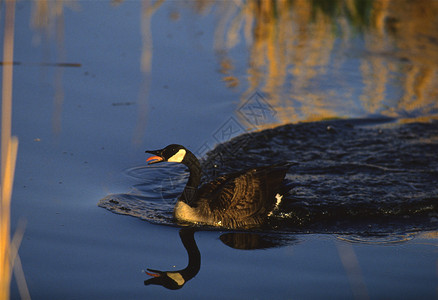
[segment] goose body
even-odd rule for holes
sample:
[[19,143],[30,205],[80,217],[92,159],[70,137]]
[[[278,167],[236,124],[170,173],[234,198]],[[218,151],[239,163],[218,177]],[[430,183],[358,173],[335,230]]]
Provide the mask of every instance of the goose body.
[[231,228],[247,228],[262,225],[275,208],[280,204],[281,197],[277,192],[289,167],[288,164],[254,168],[244,171],[223,175],[210,182],[199,187],[201,176],[201,168],[198,159],[188,150],[182,146],[173,144],[163,149],[145,152],[156,155],[147,160],[149,164],[165,161],[183,163],[189,168],[190,174],[189,179],[183,192],[178,199],[174,209],[174,216],[177,221]]

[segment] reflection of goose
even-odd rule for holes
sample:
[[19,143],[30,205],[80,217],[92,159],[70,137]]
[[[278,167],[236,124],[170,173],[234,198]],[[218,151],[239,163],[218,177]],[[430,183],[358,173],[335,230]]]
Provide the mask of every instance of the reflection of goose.
[[199,223],[230,228],[249,227],[264,224],[269,214],[280,204],[281,196],[277,192],[289,167],[289,164],[255,168],[245,171],[224,175],[209,183],[205,184],[198,189],[201,178],[201,168],[198,159],[188,150],[182,146],[174,144],[160,150],[144,152],[156,155],[147,159],[150,164],[166,161],[182,163],[188,167],[190,172],[190,177],[182,194],[179,198],[174,209],[174,217],[181,222]]
[[[186,227],[181,229],[179,232],[180,238],[188,254],[188,264],[186,268],[175,271],[161,271],[147,268],[146,274],[153,277],[144,281],[144,285],[160,285],[166,288],[174,290],[182,288],[186,283],[197,275],[200,270],[201,264],[201,255],[194,238],[195,229]],[[282,247],[296,242],[295,238],[290,236],[274,235],[260,233],[244,232],[228,232],[220,236],[220,240],[229,247],[236,249],[243,249],[247,250],[264,249],[275,247]]]
[[153,277],[153,278],[144,281],[145,285],[155,284],[156,285],[161,285],[166,288],[174,290],[182,288],[185,283],[191,279],[196,276],[200,269],[201,261],[201,257],[194,238],[194,229],[181,229],[179,233],[182,242],[188,254],[188,263],[187,267],[181,270],[175,271],[162,271],[150,269],[149,268],[147,274]]

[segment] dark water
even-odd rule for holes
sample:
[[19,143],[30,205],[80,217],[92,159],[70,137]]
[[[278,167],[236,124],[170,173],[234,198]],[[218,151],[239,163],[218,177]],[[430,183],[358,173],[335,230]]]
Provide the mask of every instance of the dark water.
[[[216,147],[203,158],[204,183],[219,175],[257,166],[291,161],[298,163],[290,168],[284,183],[289,190],[279,207],[270,218],[264,229],[274,229],[278,231],[307,232],[335,232],[365,234],[376,234],[437,229],[438,222],[438,122],[401,124],[391,119],[362,119],[329,121],[286,125],[258,132],[244,134]],[[99,202],[100,206],[118,213],[129,215],[155,223],[173,225],[172,210],[176,199],[186,183],[187,173],[182,166],[167,164],[157,168],[141,167],[128,170],[127,174],[139,182],[132,193],[107,196]]]

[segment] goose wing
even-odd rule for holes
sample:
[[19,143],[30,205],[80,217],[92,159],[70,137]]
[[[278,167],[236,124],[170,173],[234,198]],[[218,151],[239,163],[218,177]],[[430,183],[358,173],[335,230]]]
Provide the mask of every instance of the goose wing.
[[228,219],[234,220],[236,222],[247,220],[250,218],[265,217],[269,211],[271,211],[275,204],[275,196],[288,168],[275,166],[265,167],[251,169],[247,171],[230,174],[222,176],[200,188],[200,198],[209,199],[206,202],[210,211],[214,215],[220,215]]

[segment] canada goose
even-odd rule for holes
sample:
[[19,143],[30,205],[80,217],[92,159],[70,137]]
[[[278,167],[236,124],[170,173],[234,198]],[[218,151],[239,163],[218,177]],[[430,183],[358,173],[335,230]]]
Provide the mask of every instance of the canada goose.
[[280,204],[282,196],[278,194],[278,190],[291,164],[286,164],[253,168],[248,170],[224,175],[219,177],[213,181],[205,184],[198,188],[201,178],[201,166],[195,155],[183,146],[172,144],[162,149],[144,152],[155,155],[148,158],[147,163],[152,164],[166,161],[185,164],[189,169],[190,173],[188,181],[174,208],[174,216],[177,221],[231,228],[248,228],[264,224],[268,216]]

